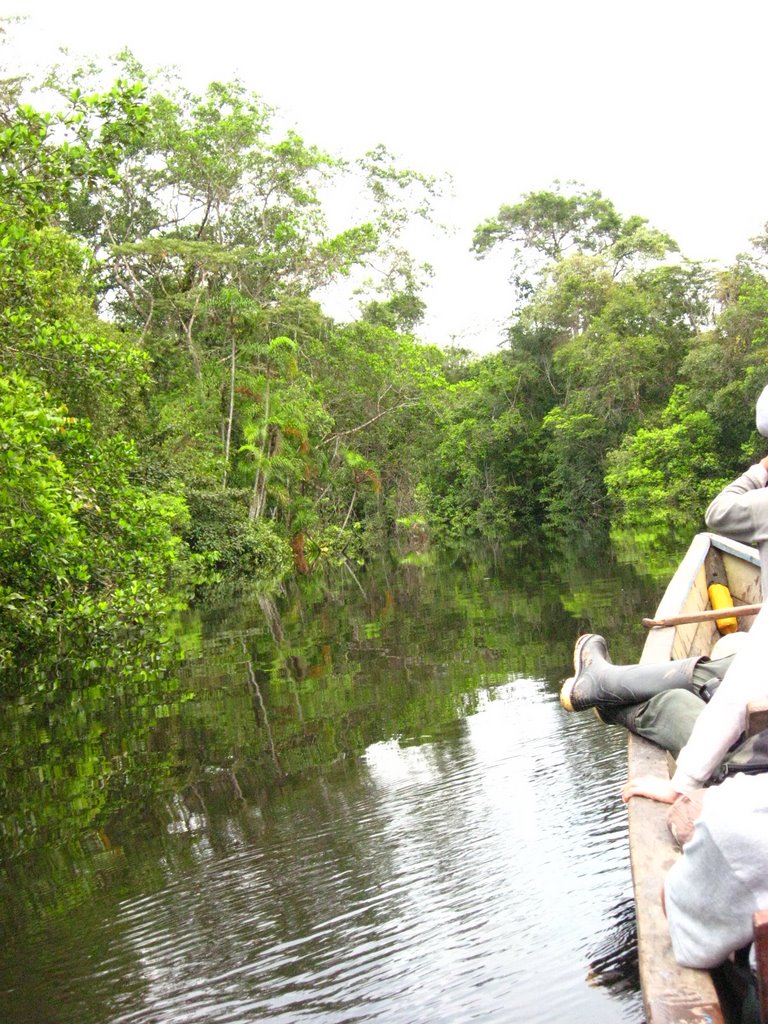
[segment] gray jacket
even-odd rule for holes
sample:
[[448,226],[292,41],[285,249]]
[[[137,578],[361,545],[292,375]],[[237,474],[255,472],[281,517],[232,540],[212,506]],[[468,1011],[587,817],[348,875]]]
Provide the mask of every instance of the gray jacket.
[[768,486],[768,471],[758,462],[721,491],[710,504],[705,513],[705,521],[708,528],[740,542],[756,546],[761,557],[762,590],[764,597],[768,596]]
[[710,968],[723,962],[731,952],[749,944],[752,939],[752,915],[756,909],[768,908],[768,777],[767,773],[753,776],[742,775],[731,778],[705,792],[701,817],[696,822],[692,839],[684,847],[683,854],[668,873],[665,882],[665,902],[674,955],[683,967]]

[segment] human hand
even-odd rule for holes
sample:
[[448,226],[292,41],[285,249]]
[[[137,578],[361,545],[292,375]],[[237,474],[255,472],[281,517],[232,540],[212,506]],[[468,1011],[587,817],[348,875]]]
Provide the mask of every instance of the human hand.
[[760,464],[768,471],[768,456],[767,456],[760,460]]
[[670,780],[648,775],[650,776],[640,776],[629,779],[622,789],[622,799],[625,803],[634,796],[642,796],[663,803],[672,804],[680,794],[672,787]]

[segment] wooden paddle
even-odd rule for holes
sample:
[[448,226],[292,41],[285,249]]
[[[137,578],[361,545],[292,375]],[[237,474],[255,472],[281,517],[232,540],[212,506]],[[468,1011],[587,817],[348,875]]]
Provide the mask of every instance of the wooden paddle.
[[706,621],[723,618],[756,615],[762,608],[761,604],[737,606],[732,608],[711,609],[659,619],[644,618],[641,623],[647,628],[676,626],[682,624]]

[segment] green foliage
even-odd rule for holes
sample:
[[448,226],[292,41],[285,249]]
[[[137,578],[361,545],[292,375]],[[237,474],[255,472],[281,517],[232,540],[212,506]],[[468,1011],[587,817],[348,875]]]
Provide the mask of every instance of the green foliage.
[[476,535],[510,536],[529,530],[542,518],[539,496],[541,484],[541,425],[536,414],[540,394],[536,385],[536,373],[527,360],[518,361],[506,353],[476,361],[463,368],[463,379],[449,388],[440,422],[440,441],[433,452],[422,492],[437,536],[454,543]]
[[607,454],[622,438],[664,408],[694,336],[709,314],[707,280],[700,268],[684,264],[667,267],[652,265],[677,246],[640,217],[623,218],[602,194],[557,184],[556,190],[527,194],[519,204],[506,207],[475,231],[474,250],[481,257],[498,245],[512,245],[518,304],[508,334],[509,349],[502,357],[490,356],[462,368],[460,380],[472,388],[456,394],[444,418],[445,439],[430,470],[428,496],[443,531],[472,532],[525,531],[542,522],[562,530],[608,514],[604,476]]
[[183,502],[145,492],[128,481],[128,472],[135,458],[132,446],[117,434],[101,445],[95,444],[89,423],[66,415],[66,408],[53,405],[39,389],[18,375],[0,376],[0,552],[0,660],[9,661],[29,647],[54,641],[65,657],[85,627],[93,643],[95,633],[129,635],[172,606],[166,592],[183,549],[176,533],[186,513]]
[[513,246],[513,281],[522,297],[530,297],[538,279],[573,253],[599,255],[614,278],[628,266],[649,260],[659,260],[668,252],[677,250],[677,245],[669,236],[650,227],[645,219],[637,216],[621,217],[610,200],[605,199],[599,191],[588,191],[574,182],[554,182],[554,189],[527,194],[514,206],[502,205],[497,216],[486,221],[475,230],[472,249],[481,258],[500,244]]
[[[146,132],[120,166],[119,176],[91,190],[89,209],[70,207],[70,222],[109,254],[99,267],[114,315],[124,328],[139,330],[159,388],[151,397],[151,421],[143,449],[142,470],[147,480],[180,491],[250,490],[249,521],[267,521],[277,537],[293,546],[298,565],[304,565],[304,549],[335,528],[343,533],[365,519],[390,529],[402,505],[400,484],[381,490],[388,468],[396,466],[406,412],[434,388],[439,360],[430,352],[428,370],[413,340],[395,332],[418,321],[424,308],[417,293],[419,272],[397,241],[412,216],[428,217],[434,181],[397,165],[382,146],[350,166],[305,143],[297,134],[275,135],[271,110],[237,83],[214,83],[198,96],[167,79],[146,82]],[[386,338],[384,357],[364,358],[368,379],[358,376],[357,357],[341,365],[330,354],[342,333],[322,318],[309,299],[313,291],[368,265],[374,252],[380,265],[378,299],[366,307],[371,337]],[[355,178],[369,198],[368,218],[335,234],[328,233],[319,191],[334,181]],[[229,519],[223,512],[219,530],[209,521],[194,538],[195,550],[203,551],[209,531],[217,551]],[[369,393],[379,379],[386,400],[369,413]],[[143,70],[127,59],[127,77],[146,79]],[[357,419],[348,398],[366,393]],[[341,386],[348,408],[334,402],[333,391]],[[365,461],[364,470],[348,461],[349,452]],[[240,559],[226,555],[228,572]],[[410,493],[419,481],[408,479]]]
[[610,245],[620,231],[622,222],[611,202],[604,199],[597,190],[590,193],[582,191],[567,196],[556,181],[554,190],[526,194],[522,201],[514,206],[502,205],[496,218],[489,220],[475,230],[473,249],[481,255],[500,242],[511,241],[527,248],[535,249],[551,260],[557,260],[570,248],[595,251]]
[[[149,620],[172,602],[174,591],[209,574],[266,585],[323,565],[361,563],[387,538],[422,555],[432,539],[452,544],[477,535],[522,538],[543,525],[564,530],[615,514],[635,524],[641,512],[682,530],[708,487],[732,474],[757,448],[751,409],[766,376],[768,292],[762,258],[768,242],[717,279],[696,264],[662,262],[677,246],[640,216],[622,216],[609,199],[573,183],[529,194],[477,227],[473,247],[479,257],[499,247],[513,251],[514,310],[503,351],[481,358],[422,345],[414,334],[426,310],[420,291],[429,273],[402,245],[407,227],[431,215],[438,182],[397,164],[383,145],[348,163],[275,126],[272,109],[237,82],[215,82],[196,95],[170,77],[148,74],[128,52],[117,58],[115,85],[97,89],[89,68],[49,76],[59,108],[44,112],[19,102],[20,84],[0,92],[0,357],[8,464],[1,499],[15,514],[0,536],[6,558],[4,656],[78,623],[92,632]],[[317,299],[344,277],[361,284],[361,314],[354,323],[335,324]],[[363,214],[329,231],[323,197],[355,182]],[[687,468],[697,454],[707,470],[694,480]]]
[[291,551],[285,540],[278,535],[269,521],[248,519],[249,491],[230,489],[222,491],[188,491],[187,498],[191,517],[184,535],[192,551],[202,554],[211,553],[215,556],[214,566],[227,579],[263,586],[275,584],[285,577],[292,567]]
[[61,658],[82,656],[84,636],[91,650],[123,644],[159,626],[162,616],[177,603],[173,592],[183,585],[186,571],[179,531],[187,513],[183,500],[145,490],[129,478],[136,463],[135,446],[120,429],[138,421],[141,395],[149,383],[145,356],[112,325],[98,319],[94,305],[96,290],[94,254],[60,229],[66,207],[102,180],[114,180],[117,165],[140,136],[145,114],[140,86],[119,82],[106,93],[87,95],[76,89],[68,93],[66,111],[57,115],[40,114],[28,107],[12,105],[13,93],[6,94],[0,152],[0,249],[0,327],[0,438],[0,660],[11,663],[53,647]]
[[694,532],[700,527],[704,510],[714,495],[730,479],[722,474],[721,460],[717,451],[717,428],[707,411],[690,407],[689,396],[684,388],[678,388],[674,392],[658,426],[639,429],[634,435],[627,436],[619,448],[609,454],[606,484],[610,496],[621,511],[616,523],[626,529],[635,529],[640,532],[669,531],[677,535]]
[[764,327],[768,313],[768,287],[756,260],[744,258],[717,281],[716,296],[723,305],[713,329],[697,337],[679,367],[678,376],[681,383],[674,388],[657,424],[627,435],[617,450],[608,456],[607,487],[617,510],[616,524],[623,529],[670,530],[679,534],[700,528],[703,510],[721,487],[764,454],[764,443],[754,432],[754,403],[768,379]]
[[88,294],[92,279],[86,251],[56,228],[48,228],[24,233],[15,245],[6,246],[6,262],[0,266],[0,290],[5,304],[0,309],[0,365],[13,366],[35,380],[65,404],[73,415],[88,418],[97,434],[105,434],[124,425],[126,417],[134,420],[143,391],[149,383],[146,355],[126,342],[126,338],[112,325],[96,319]]
[[418,492],[433,439],[429,427],[436,422],[446,389],[441,353],[383,325],[364,320],[333,332],[323,343],[305,347],[308,368],[318,385],[318,396],[331,420],[329,427],[319,439],[317,490],[317,510],[322,519],[348,530],[357,522],[372,527],[373,534],[391,530],[397,518],[421,510]]
[[565,531],[586,519],[608,516],[604,478],[607,453],[648,418],[660,413],[679,377],[681,366],[709,312],[709,281],[700,267],[683,263],[669,267],[651,265],[676,248],[673,241],[638,217],[623,218],[599,193],[575,189],[569,193],[558,187],[555,191],[529,194],[516,207],[503,207],[500,216],[477,229],[474,249],[480,256],[498,244],[512,243],[520,302],[509,333],[510,357],[524,381],[532,383],[527,404],[541,432],[538,473],[534,478],[547,524]]
[[603,417],[587,410],[567,409],[557,406],[548,413],[542,424],[548,435],[545,453],[549,471],[544,482],[543,495],[547,509],[547,518],[550,524],[564,528],[583,519],[599,517],[603,509],[603,491],[604,455],[611,437]]

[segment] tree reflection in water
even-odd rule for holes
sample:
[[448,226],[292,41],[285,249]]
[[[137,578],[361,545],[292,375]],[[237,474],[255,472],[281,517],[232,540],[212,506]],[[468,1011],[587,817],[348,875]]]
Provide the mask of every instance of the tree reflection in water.
[[[171,650],[101,672],[36,679],[22,695],[6,699],[0,720],[1,924],[7,939],[0,958],[2,1020],[23,1024],[56,998],[59,1024],[124,1019],[147,999],[146,976],[124,986],[117,968],[137,955],[124,907],[157,905],[158,919],[142,918],[142,941],[158,970],[163,921],[177,920],[179,949],[195,934],[198,976],[214,969],[216,938],[204,921],[233,934],[232,957],[251,957],[241,942],[258,943],[258,915],[271,907],[276,917],[264,920],[262,958],[296,941],[302,949],[332,907],[353,909],[394,885],[419,944],[408,948],[406,920],[381,918],[375,899],[362,919],[377,927],[388,967],[368,995],[381,1020],[397,1020],[388,973],[405,957],[423,955],[425,972],[453,962],[449,1002],[464,1001],[490,1019],[509,1020],[510,978],[520,1010],[541,997],[536,981],[555,949],[514,945],[540,928],[534,901],[527,919],[515,922],[529,896],[509,885],[525,864],[535,894],[543,872],[553,876],[542,891],[548,901],[566,881],[574,910],[566,935],[577,948],[546,1012],[560,999],[573,1021],[639,1019],[630,907],[619,895],[627,886],[617,774],[622,761],[621,736],[560,713],[556,692],[570,665],[573,638],[586,627],[608,633],[617,652],[640,650],[639,621],[656,604],[657,586],[615,560],[603,544],[596,553],[525,550],[472,552],[448,565],[381,566],[381,572],[310,579],[280,594],[223,604],[186,616],[179,637],[187,657],[178,665]],[[396,787],[374,785],[363,754],[380,743],[421,750],[433,773],[422,781],[409,770]],[[464,915],[457,953],[420,933],[419,896],[427,880],[445,921]],[[612,849],[595,880],[569,878],[559,865],[583,830],[594,851]],[[384,867],[397,862],[420,834],[419,869],[404,891]],[[380,816],[386,805],[409,825],[385,841]],[[548,832],[526,832],[543,806],[555,817]],[[502,929],[495,908],[506,889],[512,931]],[[254,1011],[250,967],[236,992]],[[280,954],[278,974],[294,977],[302,966]],[[255,888],[243,890],[234,871],[247,866]],[[360,955],[355,934],[348,966],[333,961],[342,977]],[[431,1021],[456,1019],[448,1004],[432,1012]],[[499,843],[491,863],[482,860],[493,835]],[[590,996],[586,976],[611,994]],[[175,978],[176,994],[183,1002],[184,978]],[[474,937],[464,959],[462,935]],[[496,887],[474,890],[478,877]],[[227,1020],[210,1010],[204,1020]]]

